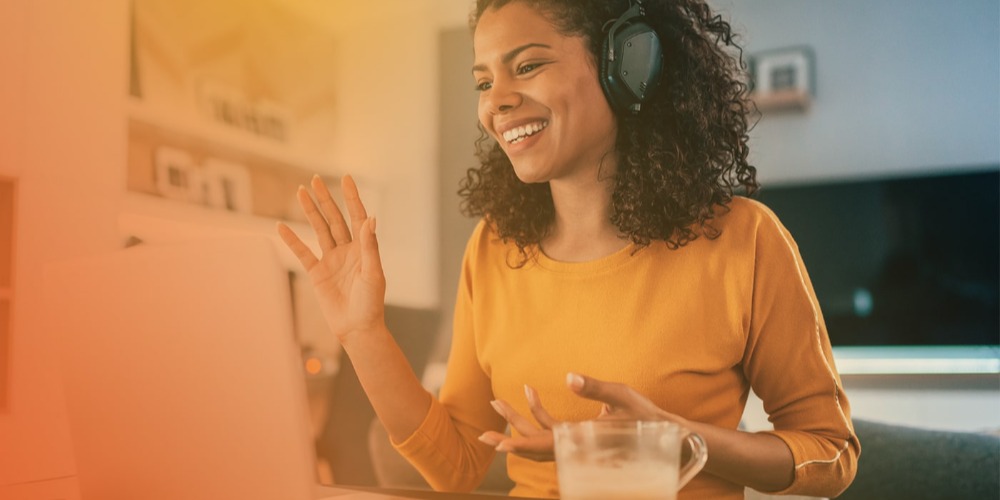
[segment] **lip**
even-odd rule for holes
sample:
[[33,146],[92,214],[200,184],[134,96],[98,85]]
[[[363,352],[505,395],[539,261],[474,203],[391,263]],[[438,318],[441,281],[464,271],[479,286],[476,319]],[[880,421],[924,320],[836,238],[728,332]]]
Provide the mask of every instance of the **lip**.
[[512,144],[502,140],[503,148],[509,157],[519,153],[533,146],[544,136],[548,129],[547,128],[526,137],[519,142]]
[[494,124],[494,130],[499,141],[507,142],[503,140],[503,134],[512,129],[529,124],[539,122],[547,122],[547,119],[539,117],[531,117],[502,123],[498,125]]
[[508,155],[513,155],[533,146],[544,134],[548,129],[548,127],[522,139],[519,143],[512,144],[503,139],[503,134],[512,129],[533,123],[542,122],[549,122],[547,119],[538,117],[530,117],[506,122],[494,128],[497,140]]

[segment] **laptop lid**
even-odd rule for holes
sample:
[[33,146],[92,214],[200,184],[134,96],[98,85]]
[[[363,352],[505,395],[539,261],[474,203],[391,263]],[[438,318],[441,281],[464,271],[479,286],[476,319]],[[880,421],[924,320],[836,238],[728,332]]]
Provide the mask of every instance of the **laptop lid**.
[[309,426],[301,356],[294,338],[288,273],[280,264],[271,242],[262,237],[239,237],[166,245],[143,245],[110,254],[54,264],[46,270],[46,286],[53,313],[52,324],[61,338],[61,365],[82,500],[150,499],[216,500],[221,498],[306,500],[313,496],[316,469]]

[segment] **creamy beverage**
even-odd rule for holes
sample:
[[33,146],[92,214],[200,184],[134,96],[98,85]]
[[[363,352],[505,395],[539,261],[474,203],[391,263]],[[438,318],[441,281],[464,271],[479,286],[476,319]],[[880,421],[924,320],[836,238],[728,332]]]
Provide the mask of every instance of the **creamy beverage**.
[[576,464],[565,467],[561,465],[559,473],[560,494],[561,500],[675,500],[677,495],[677,469],[675,464],[672,469],[655,463],[649,464],[638,463],[612,467],[589,464]]
[[[554,427],[555,455],[561,500],[675,500],[679,489],[700,471],[707,458],[706,448],[700,437],[673,423],[658,421],[594,420],[574,423],[563,423]],[[681,465],[681,450],[683,445],[690,447],[691,455],[686,464]]]

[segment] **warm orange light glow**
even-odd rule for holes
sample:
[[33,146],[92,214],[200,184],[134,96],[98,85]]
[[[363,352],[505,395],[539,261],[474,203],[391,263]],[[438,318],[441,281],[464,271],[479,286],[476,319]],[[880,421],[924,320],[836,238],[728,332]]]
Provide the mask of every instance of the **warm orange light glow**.
[[305,362],[305,368],[307,373],[311,375],[316,375],[322,372],[323,364],[321,360],[315,357],[309,357]]

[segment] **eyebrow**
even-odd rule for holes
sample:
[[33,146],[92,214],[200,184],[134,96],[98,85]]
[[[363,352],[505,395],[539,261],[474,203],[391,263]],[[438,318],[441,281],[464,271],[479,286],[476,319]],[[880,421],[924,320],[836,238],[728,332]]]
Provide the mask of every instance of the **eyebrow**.
[[[504,64],[508,64],[521,53],[526,50],[532,48],[542,48],[551,49],[551,46],[539,43],[530,43],[518,47],[504,54],[501,60]],[[472,72],[480,71],[484,71],[487,69],[485,64],[477,64],[472,67]]]

